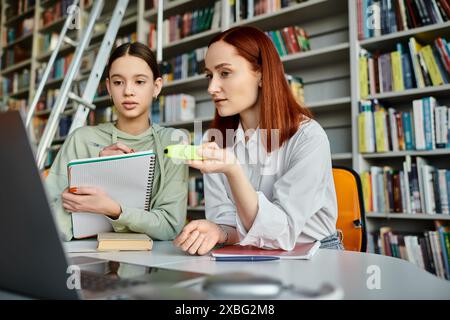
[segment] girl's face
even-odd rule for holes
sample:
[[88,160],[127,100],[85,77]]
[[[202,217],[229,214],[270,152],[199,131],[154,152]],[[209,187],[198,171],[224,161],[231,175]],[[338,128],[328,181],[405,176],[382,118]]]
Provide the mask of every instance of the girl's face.
[[159,78],[153,81],[153,74],[148,64],[142,59],[134,56],[126,55],[115,60],[112,64],[109,73],[109,77],[106,81],[107,88],[109,93],[112,97],[119,116],[130,120],[144,116],[148,117],[149,109],[152,103],[152,99],[160,93],[163,79]]
[[219,115],[223,117],[235,115],[259,105],[259,89],[261,85],[261,72],[252,70],[252,66],[246,59],[239,55],[233,46],[223,41],[219,41],[212,44],[208,49],[205,58],[205,73],[209,80],[208,91],[212,98]]

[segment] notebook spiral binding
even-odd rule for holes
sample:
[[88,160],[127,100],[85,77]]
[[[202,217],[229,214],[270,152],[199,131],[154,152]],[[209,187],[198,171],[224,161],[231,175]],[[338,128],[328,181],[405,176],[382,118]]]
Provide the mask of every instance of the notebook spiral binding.
[[151,158],[150,156],[149,170],[150,174],[149,172],[147,187],[146,194],[145,208],[143,208],[147,211],[150,211],[150,205],[152,193],[153,184],[154,176],[154,170],[156,158],[156,156],[152,156]]

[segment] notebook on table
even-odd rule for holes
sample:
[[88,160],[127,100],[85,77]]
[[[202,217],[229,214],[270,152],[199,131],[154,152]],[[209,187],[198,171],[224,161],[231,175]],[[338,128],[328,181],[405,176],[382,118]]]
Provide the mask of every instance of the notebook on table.
[[98,241],[98,250],[101,251],[148,251],[152,250],[153,242],[151,238],[145,234],[133,233],[115,233],[107,232],[105,233],[99,233],[97,237]]
[[211,255],[214,257],[253,257],[257,256],[266,257],[279,257],[280,259],[303,260],[310,260],[320,247],[320,241],[309,243],[297,243],[293,250],[289,251],[278,249],[275,250],[271,249],[262,249],[257,247],[251,246],[231,245],[227,246],[217,249],[211,251]]
[[[73,160],[68,163],[68,171],[69,187],[96,187],[105,191],[110,197],[124,206],[141,209],[149,211],[153,184],[156,155],[152,150],[120,155]],[[84,212],[74,212],[72,216],[73,232],[74,238],[79,239],[97,236],[98,233],[112,231],[113,229],[107,217],[101,214]]]

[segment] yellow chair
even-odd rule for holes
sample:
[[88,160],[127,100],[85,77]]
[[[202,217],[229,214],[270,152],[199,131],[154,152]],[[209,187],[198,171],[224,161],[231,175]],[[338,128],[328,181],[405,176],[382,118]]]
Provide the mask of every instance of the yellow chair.
[[333,174],[336,192],[338,207],[337,229],[341,231],[343,238],[343,243],[346,250],[365,252],[367,244],[365,217],[362,189],[360,177],[354,170],[345,167],[333,166]]

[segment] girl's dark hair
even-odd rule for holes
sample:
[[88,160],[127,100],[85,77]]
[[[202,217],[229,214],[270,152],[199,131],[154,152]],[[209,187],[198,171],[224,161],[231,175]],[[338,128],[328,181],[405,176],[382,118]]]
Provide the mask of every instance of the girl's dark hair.
[[161,76],[155,56],[149,47],[139,42],[135,42],[131,43],[129,42],[121,45],[114,49],[109,58],[106,72],[106,76],[109,77],[109,73],[113,62],[117,59],[123,56],[128,55],[140,58],[144,60],[149,66],[153,74],[154,80]]

